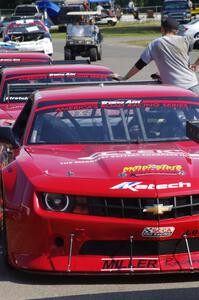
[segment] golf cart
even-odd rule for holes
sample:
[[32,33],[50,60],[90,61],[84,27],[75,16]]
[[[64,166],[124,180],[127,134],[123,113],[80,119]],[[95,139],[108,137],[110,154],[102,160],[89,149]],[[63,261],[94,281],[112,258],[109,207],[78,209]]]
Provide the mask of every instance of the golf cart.
[[101,60],[102,50],[101,41],[102,43],[102,37],[97,26],[93,22],[97,12],[85,11],[80,12],[74,11],[67,14],[71,16],[73,20],[71,24],[67,24],[67,32],[66,43],[64,47],[64,60],[73,60],[77,57],[75,56],[89,57],[90,61],[94,61]]

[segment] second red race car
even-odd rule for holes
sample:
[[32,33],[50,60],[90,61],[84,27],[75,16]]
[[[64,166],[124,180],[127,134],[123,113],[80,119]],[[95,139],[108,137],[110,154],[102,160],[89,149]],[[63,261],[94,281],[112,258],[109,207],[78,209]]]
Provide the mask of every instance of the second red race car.
[[[37,83],[44,87],[46,87],[52,84],[60,83],[64,84],[82,82],[107,81],[111,80],[110,76],[112,72],[109,68],[101,66],[85,64],[68,64],[62,65],[52,64],[54,65],[30,66],[14,67],[4,68],[0,69],[0,125],[6,122],[13,122],[16,118],[27,100],[30,93],[37,88],[38,88]],[[16,89],[12,88],[12,92],[11,89],[12,84],[16,86]]]

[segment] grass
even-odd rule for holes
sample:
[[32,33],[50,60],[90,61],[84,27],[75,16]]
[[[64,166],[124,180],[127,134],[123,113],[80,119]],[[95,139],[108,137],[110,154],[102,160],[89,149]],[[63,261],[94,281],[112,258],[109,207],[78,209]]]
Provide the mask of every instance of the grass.
[[[104,38],[108,37],[110,38],[119,37],[134,37],[139,38],[140,36],[141,41],[140,41],[143,46],[148,42],[149,42],[149,37],[150,35],[150,40],[156,37],[160,36],[160,23],[156,21],[148,21],[146,22],[140,23],[124,22],[120,22],[115,26],[100,26],[100,30],[104,37]],[[59,38],[60,39],[65,39],[66,35],[65,33],[59,32],[52,32],[52,35],[53,39]]]
[[126,22],[119,22],[116,26],[112,27],[105,26],[100,28],[102,33],[105,37],[138,37],[155,36],[153,37],[161,35],[160,34],[160,26],[159,22],[136,23]]

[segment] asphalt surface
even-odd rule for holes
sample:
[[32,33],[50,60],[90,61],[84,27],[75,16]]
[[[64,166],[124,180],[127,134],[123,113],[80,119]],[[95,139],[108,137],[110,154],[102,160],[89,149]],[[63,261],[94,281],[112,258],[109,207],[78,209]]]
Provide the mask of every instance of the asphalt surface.
[[[50,299],[61,300],[65,299],[78,300],[126,300],[124,299],[133,300],[180,300],[184,299],[189,300],[199,300],[199,274],[178,274],[164,275],[121,276],[97,277],[83,276],[79,277],[55,276],[32,274],[19,272],[8,268],[4,263],[2,254],[2,250],[0,247],[0,300],[17,300]],[[135,47],[127,45],[124,39],[105,39],[103,43],[103,57],[102,61],[96,63],[110,67],[113,71],[124,75],[130,67],[139,57],[142,48]],[[136,80],[150,80],[150,74],[156,71],[156,66],[152,63],[133,78]],[[54,59],[63,59],[63,54],[64,40],[57,40],[54,43]],[[198,55],[195,51],[192,56],[192,60],[196,59]]]
[[[124,38],[120,37],[118,38],[107,38],[103,40],[102,47],[102,60],[94,63],[106,66],[110,68],[115,72],[122,75],[125,75],[132,65],[138,60],[140,55],[143,49],[142,47],[134,46],[133,41],[137,39],[132,37]],[[157,68],[153,62],[151,63],[134,76],[131,80],[151,80],[150,75],[155,72],[157,72]],[[54,52],[53,59],[64,59],[63,51],[65,40],[56,39],[56,41],[54,44]],[[193,63],[199,56],[199,51],[192,51],[190,58],[191,58],[190,62]],[[127,44],[130,40],[132,44]],[[77,58],[82,59],[81,56]]]

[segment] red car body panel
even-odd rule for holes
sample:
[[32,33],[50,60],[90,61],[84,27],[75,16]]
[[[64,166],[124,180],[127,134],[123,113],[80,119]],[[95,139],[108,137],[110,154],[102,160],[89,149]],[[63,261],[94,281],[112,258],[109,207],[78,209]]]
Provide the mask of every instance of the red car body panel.
[[[106,107],[123,107],[125,101],[136,101],[131,105],[137,105],[141,99],[149,107],[156,101],[166,106],[182,106],[191,103],[197,105],[198,98],[194,93],[179,88],[168,86],[145,86],[115,85],[111,86],[48,90],[35,92],[33,106],[26,127],[25,133],[21,147],[16,151],[14,160],[7,166],[3,168],[2,173],[7,234],[9,263],[16,268],[25,269],[36,271],[59,272],[67,274],[88,273],[108,274],[112,273],[123,274],[161,272],[189,272],[199,270],[199,243],[198,214],[188,215],[163,219],[117,217],[106,215],[100,216],[81,213],[71,213],[48,211],[42,207],[39,194],[43,192],[74,195],[93,198],[96,202],[99,197],[106,199],[128,199],[132,205],[138,199],[163,198],[176,197],[177,201],[187,195],[198,195],[199,145],[195,142],[190,140],[141,143],[99,143],[56,145],[36,145],[29,143],[29,135],[35,114],[49,108],[63,106],[67,101],[79,105],[86,103],[90,105],[96,101],[102,101]],[[147,168],[148,165],[153,166],[168,166],[160,171]],[[133,175],[130,169],[135,168]]]

